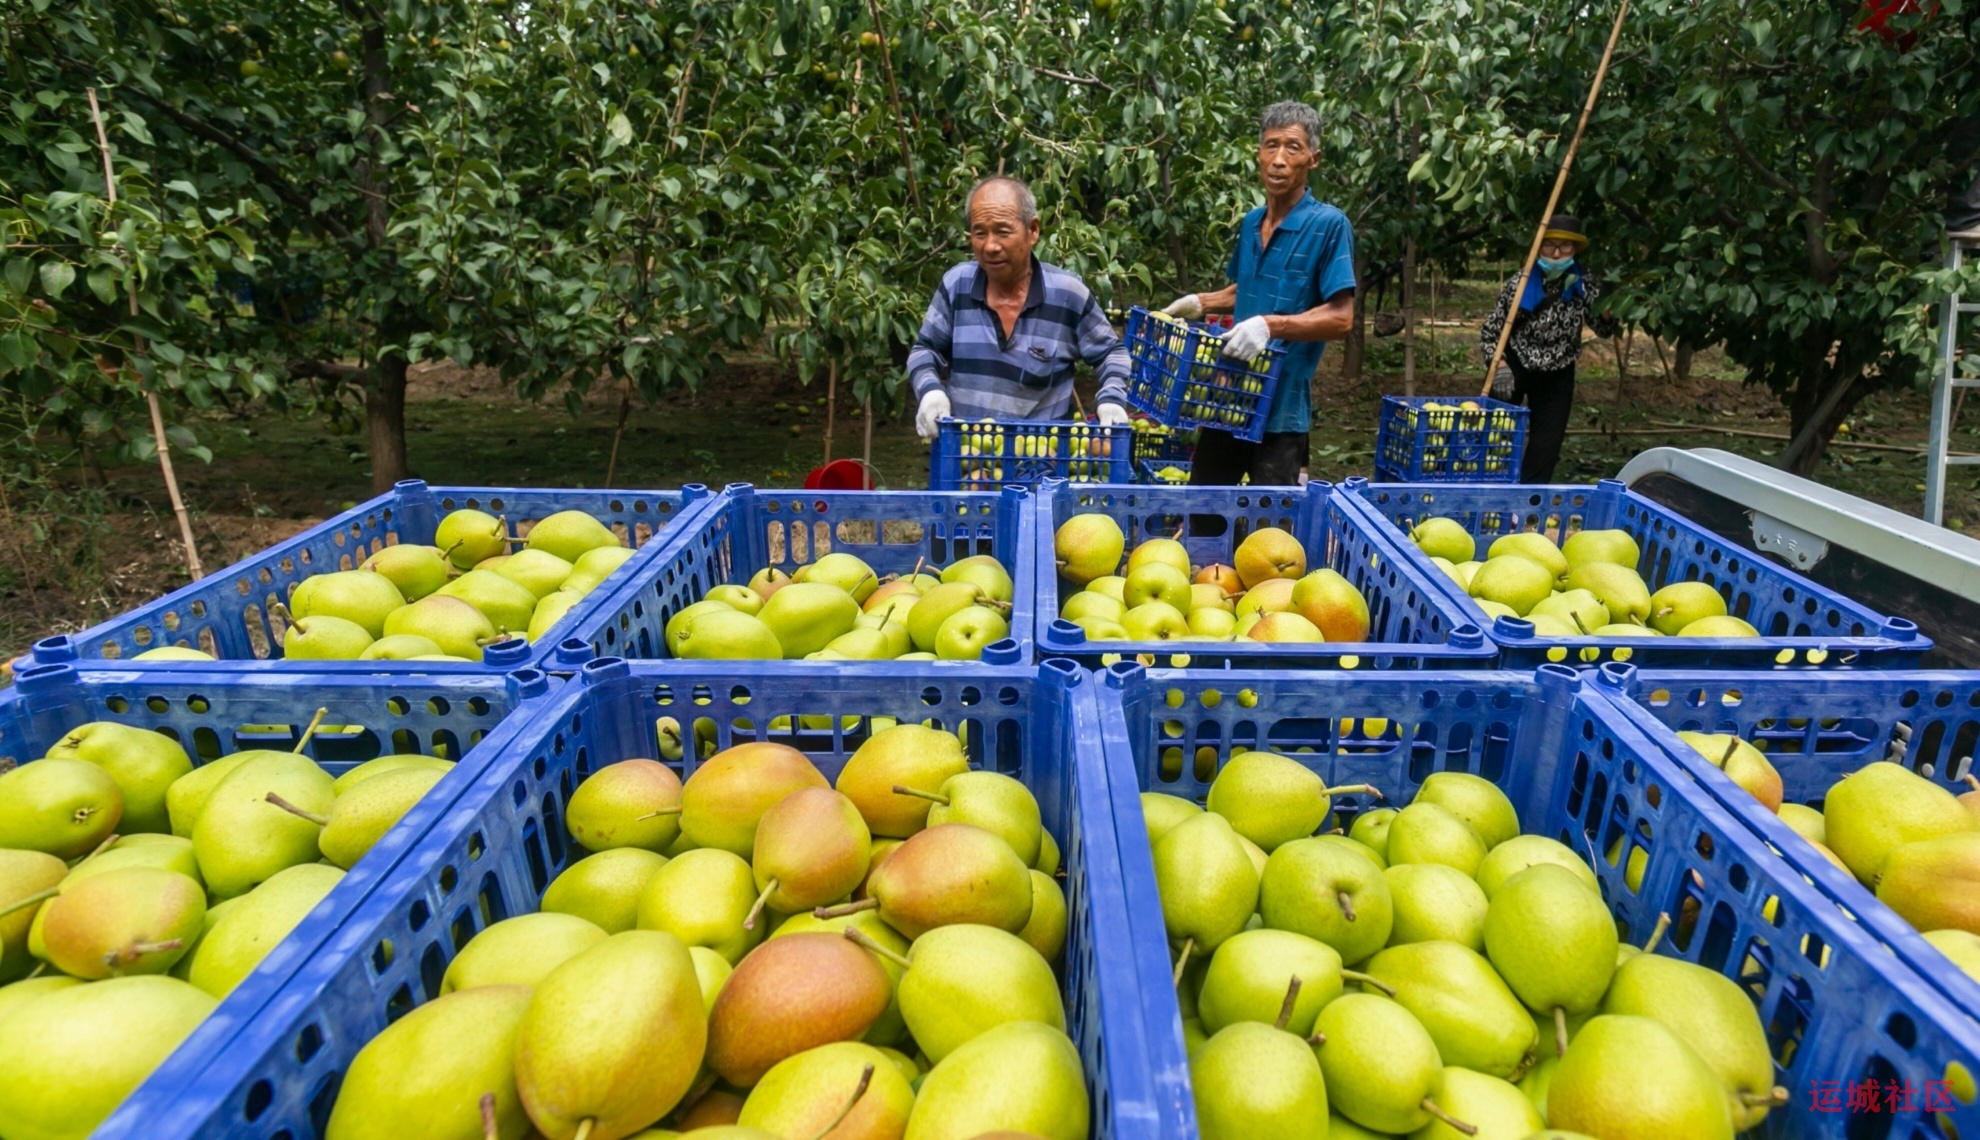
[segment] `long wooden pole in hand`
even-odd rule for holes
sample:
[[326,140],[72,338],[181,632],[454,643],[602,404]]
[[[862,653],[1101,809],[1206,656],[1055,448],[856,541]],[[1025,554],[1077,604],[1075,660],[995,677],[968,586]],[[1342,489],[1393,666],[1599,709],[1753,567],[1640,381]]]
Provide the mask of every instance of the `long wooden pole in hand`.
[[[169,497],[180,531],[190,579],[196,582],[204,576],[195,541],[173,467],[160,402],[154,389],[147,385],[145,389],[154,435],[155,445]],[[101,156],[106,184],[106,200],[113,209],[117,201],[117,193],[108,142],[94,88],[89,88],[86,93]],[[129,311],[134,318],[139,314],[135,277],[128,288]],[[143,341],[140,337],[136,344],[142,349]]]
[[1604,82],[1629,6],[1629,0],[1622,0],[1577,125],[1563,159],[1549,198],[1527,252],[1479,394],[1485,397],[1491,390],[1494,378],[1503,361],[1520,299],[1524,294],[1543,241],[1548,221],[1556,210],[1577,151]]

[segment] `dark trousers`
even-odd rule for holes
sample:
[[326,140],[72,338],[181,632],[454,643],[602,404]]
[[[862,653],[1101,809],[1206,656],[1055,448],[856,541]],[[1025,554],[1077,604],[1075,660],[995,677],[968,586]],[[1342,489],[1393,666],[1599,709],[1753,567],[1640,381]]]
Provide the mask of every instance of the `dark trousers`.
[[1206,428],[1201,429],[1190,472],[1190,485],[1235,486],[1248,474],[1253,486],[1297,486],[1300,470],[1308,464],[1311,436],[1305,432],[1267,432],[1259,442],[1241,440],[1226,432]]
[[1515,358],[1508,358],[1514,378],[1513,402],[1525,404],[1530,410],[1526,441],[1519,477],[1520,483],[1541,484],[1552,483],[1573,406],[1575,382],[1575,365],[1553,370],[1528,370]]

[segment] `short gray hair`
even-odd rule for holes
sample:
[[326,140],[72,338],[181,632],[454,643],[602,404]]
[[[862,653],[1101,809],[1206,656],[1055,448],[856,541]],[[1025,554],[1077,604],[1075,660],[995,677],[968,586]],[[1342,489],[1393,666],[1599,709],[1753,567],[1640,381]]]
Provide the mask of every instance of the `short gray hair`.
[[1302,129],[1306,136],[1309,150],[1318,151],[1320,143],[1320,121],[1316,111],[1307,104],[1297,101],[1283,101],[1267,107],[1261,116],[1260,129],[1261,142],[1266,134],[1275,130],[1297,127]]
[[964,216],[965,227],[969,224],[969,207],[979,192],[990,186],[999,185],[1009,188],[1016,198],[1021,222],[1028,224],[1036,220],[1038,215],[1036,197],[1025,182],[1018,178],[1002,175],[993,175],[977,182],[970,191],[965,203]]

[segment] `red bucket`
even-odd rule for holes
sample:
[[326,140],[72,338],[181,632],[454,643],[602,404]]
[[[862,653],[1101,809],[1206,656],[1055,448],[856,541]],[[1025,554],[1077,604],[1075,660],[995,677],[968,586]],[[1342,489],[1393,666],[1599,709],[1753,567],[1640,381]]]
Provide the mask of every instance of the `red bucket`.
[[854,459],[841,459],[832,461],[812,470],[805,478],[803,488],[809,490],[873,490],[873,482],[864,463]]

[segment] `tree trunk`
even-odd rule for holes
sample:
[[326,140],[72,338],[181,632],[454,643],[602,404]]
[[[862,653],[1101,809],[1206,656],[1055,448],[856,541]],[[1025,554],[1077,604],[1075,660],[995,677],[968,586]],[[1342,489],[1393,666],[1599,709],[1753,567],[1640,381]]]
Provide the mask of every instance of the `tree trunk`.
[[405,423],[405,400],[408,364],[404,357],[395,354],[379,362],[373,369],[364,387],[369,436],[369,450],[373,493],[389,491],[395,483],[408,477]]
[[1811,327],[1804,335],[1802,375],[1788,399],[1791,441],[1777,462],[1785,471],[1811,478],[1835,432],[1869,390],[1861,381],[1862,365],[1851,358],[1846,348],[1834,338],[1833,326],[1826,322]]
[[1690,378],[1692,369],[1694,349],[1693,345],[1688,341],[1680,340],[1677,345],[1675,351],[1674,371],[1675,379],[1680,382],[1688,382]]

